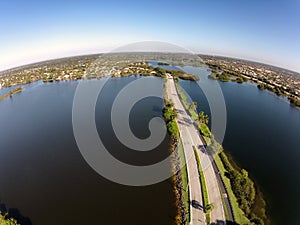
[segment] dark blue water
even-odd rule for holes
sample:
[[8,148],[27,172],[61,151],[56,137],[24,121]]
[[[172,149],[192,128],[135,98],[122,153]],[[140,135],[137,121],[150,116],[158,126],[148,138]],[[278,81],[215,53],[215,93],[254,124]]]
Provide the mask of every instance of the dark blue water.
[[[263,193],[267,201],[268,210],[273,224],[280,225],[284,224],[295,225],[300,224],[300,154],[300,110],[290,106],[286,99],[278,97],[270,92],[260,90],[253,84],[246,83],[240,84],[231,82],[225,83],[207,79],[208,72],[204,69],[196,69],[189,67],[185,70],[201,75],[201,82],[204,82],[208,87],[214,82],[218,82],[223,92],[226,104],[227,112],[227,126],[223,145],[226,150],[240,166],[248,170],[251,177],[256,181]],[[203,93],[195,83],[188,81],[180,81],[180,85],[183,87],[193,100],[198,102],[198,109],[210,114],[210,109],[207,101]]]
[[[24,91],[0,102],[0,204],[1,210],[6,209],[20,219],[21,224],[48,225],[80,225],[85,224],[94,225],[111,224],[115,225],[124,224],[132,225],[149,224],[174,224],[176,214],[175,199],[172,182],[167,180],[158,184],[145,187],[133,187],[117,184],[103,178],[90,168],[81,155],[75,141],[72,128],[72,106],[75,90],[78,82],[65,82],[44,84],[40,81],[23,87]],[[118,143],[109,125],[110,107],[116,95],[125,85],[136,79],[135,77],[111,79],[101,93],[101,102],[96,105],[96,122],[98,130],[106,130],[100,134],[108,148],[117,159],[135,165],[144,165],[159,161],[167,156],[169,152],[169,136],[165,138],[164,142],[154,150],[143,154],[128,150]],[[162,99],[156,98],[146,98],[137,103],[132,110],[130,120],[133,132],[143,139],[149,135],[148,122],[154,116],[160,116],[163,105]],[[157,78],[142,78],[148,86],[147,79],[159,79]],[[0,94],[8,91],[3,89]],[[161,88],[164,83],[161,79]]]
[[[97,174],[85,163],[78,150],[72,133],[71,114],[72,101],[77,82],[65,82],[46,84],[38,82],[25,86],[24,91],[0,102],[0,201],[8,208],[17,208],[22,215],[30,218],[33,224],[87,224],[124,224],[172,224],[175,214],[174,199],[171,182],[167,181],[150,187],[136,188],[118,185],[106,180]],[[278,225],[286,224],[297,225],[300,218],[300,162],[300,110],[291,107],[286,100],[266,91],[260,91],[254,84],[220,83],[227,107],[227,127],[223,144],[225,149],[240,166],[248,170],[250,175],[260,187],[267,201],[268,209],[273,224]],[[131,118],[135,134],[142,138],[148,136],[147,121],[151,116],[158,115],[157,108],[162,108],[162,102],[156,99],[145,99],[137,104],[133,110]],[[117,154],[119,145],[108,132],[105,138],[107,143],[113,146],[112,153],[121,160],[132,164],[151,163],[166,157],[167,139],[160,147],[161,151],[149,153],[144,157],[130,151],[128,155]],[[107,120],[100,120],[108,115],[102,110],[111,105],[112,100],[117,92],[135,77],[117,79],[108,85],[105,94],[107,101],[97,107],[97,126],[106,126]],[[208,102],[196,83],[188,81],[180,81],[180,84],[198,104],[198,109],[210,114]],[[207,79],[207,70],[188,67],[186,72],[201,73],[201,82],[209,86],[218,81]],[[1,89],[0,95],[8,90]]]

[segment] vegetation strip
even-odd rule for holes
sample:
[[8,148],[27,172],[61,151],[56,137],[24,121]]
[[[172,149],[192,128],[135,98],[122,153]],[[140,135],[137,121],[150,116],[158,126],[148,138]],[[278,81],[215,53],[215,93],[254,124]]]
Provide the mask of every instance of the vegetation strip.
[[227,192],[227,196],[229,200],[230,205],[232,210],[234,221],[241,225],[244,224],[248,224],[250,223],[249,219],[245,216],[244,212],[241,210],[239,206],[236,198],[231,187],[230,180],[225,174],[227,173],[227,170],[225,169],[223,164],[219,156],[220,155],[216,155],[214,159],[220,173],[222,180]]
[[189,197],[188,178],[186,163],[186,160],[184,155],[184,151],[181,140],[180,142],[179,140],[178,147],[178,153],[180,165],[181,171],[178,171],[181,173],[182,181],[181,187],[182,197],[182,202],[184,207],[183,210],[185,217],[185,221],[182,222],[185,224],[189,224],[190,220],[190,201]]
[[0,101],[5,99],[6,98],[11,97],[15,94],[21,92],[23,90],[22,87],[17,87],[19,88],[15,88],[14,90],[8,92],[7,94],[0,96]]
[[202,194],[203,198],[203,202],[204,208],[206,215],[206,223],[209,224],[210,224],[210,212],[213,210],[214,206],[214,205],[209,203],[208,191],[207,190],[204,174],[202,169],[199,155],[194,145],[193,147],[194,153],[196,158],[198,169],[200,181]]
[[248,172],[243,169],[236,168],[232,165],[228,159],[227,155],[222,151],[219,156],[226,170],[226,176],[229,178],[231,187],[236,198],[237,202],[239,206],[243,211],[247,217],[252,223],[261,225],[265,224],[264,221],[268,222],[267,217],[265,213],[265,207],[266,207],[265,203],[262,198],[258,201],[262,201],[263,204],[259,211],[255,210],[255,204],[258,200],[256,195],[257,195],[254,183],[248,176]]

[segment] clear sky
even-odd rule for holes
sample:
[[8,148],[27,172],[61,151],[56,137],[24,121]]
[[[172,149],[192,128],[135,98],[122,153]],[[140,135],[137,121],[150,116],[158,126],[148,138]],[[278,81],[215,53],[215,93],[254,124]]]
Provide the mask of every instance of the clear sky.
[[194,52],[235,57],[253,60],[275,65],[300,72],[300,0],[254,0],[250,1],[242,0],[237,1],[227,0],[160,0],[121,1],[61,0],[44,1],[40,0],[0,0],[0,70],[27,63],[65,56],[102,52],[106,52],[122,45],[140,41],[162,41],[182,46]]

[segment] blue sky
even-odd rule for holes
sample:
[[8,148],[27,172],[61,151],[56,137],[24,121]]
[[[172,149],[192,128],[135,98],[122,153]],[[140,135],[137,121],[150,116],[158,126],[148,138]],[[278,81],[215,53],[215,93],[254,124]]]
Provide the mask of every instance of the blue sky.
[[169,42],[189,49],[193,52],[229,56],[253,60],[275,65],[300,72],[300,0],[286,0],[270,1],[266,0],[238,1],[202,0],[188,1],[171,0],[135,1],[78,1],[74,0],[48,1],[37,0],[27,1],[8,1],[2,0],[0,4],[0,70],[6,69],[15,66],[42,60],[66,56],[109,51],[117,47],[139,41],[158,41]]

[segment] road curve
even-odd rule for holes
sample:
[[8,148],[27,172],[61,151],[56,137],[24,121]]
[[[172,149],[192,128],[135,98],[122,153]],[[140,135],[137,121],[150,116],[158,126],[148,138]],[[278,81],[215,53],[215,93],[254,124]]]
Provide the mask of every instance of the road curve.
[[173,78],[168,78],[166,86],[168,99],[172,101],[178,113],[177,121],[183,145],[187,166],[189,184],[190,202],[191,202],[190,206],[191,224],[206,224],[205,214],[203,204],[201,188],[197,164],[193,148],[195,146],[198,152],[206,183],[209,198],[209,202],[214,204],[214,208],[211,213],[211,224],[216,224],[221,225],[226,224],[224,210],[221,195],[218,184],[218,181],[211,162],[209,155],[208,155],[201,139],[198,131],[193,124],[192,118],[188,115],[181,102],[177,92]]

